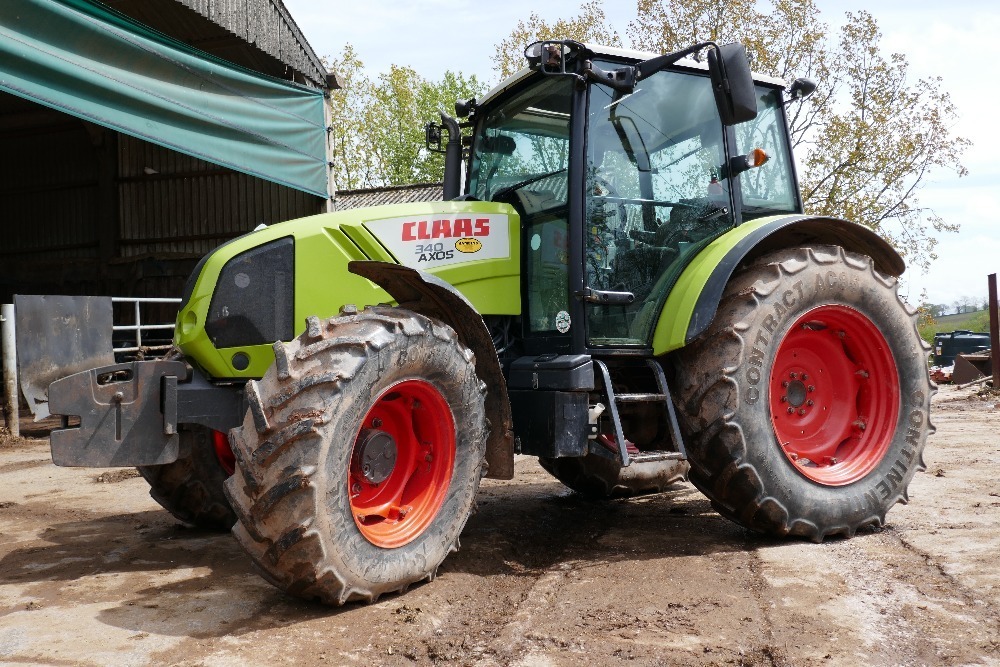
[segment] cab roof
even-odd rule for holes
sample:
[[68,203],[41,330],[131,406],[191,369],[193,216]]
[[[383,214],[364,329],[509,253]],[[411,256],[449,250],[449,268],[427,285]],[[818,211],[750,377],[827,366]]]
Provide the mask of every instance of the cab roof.
[[[590,53],[592,57],[600,58],[604,57],[616,60],[623,60],[637,63],[662,55],[654,52],[626,49],[589,43],[582,44]],[[482,99],[477,101],[478,105],[486,104],[507,90],[521,82],[537,71],[530,67],[525,67],[502,81],[496,86],[486,93]],[[707,71],[708,67],[706,61],[685,57],[670,67],[674,68]],[[780,78],[753,72],[753,78],[755,82],[783,88],[787,86],[787,82]]]

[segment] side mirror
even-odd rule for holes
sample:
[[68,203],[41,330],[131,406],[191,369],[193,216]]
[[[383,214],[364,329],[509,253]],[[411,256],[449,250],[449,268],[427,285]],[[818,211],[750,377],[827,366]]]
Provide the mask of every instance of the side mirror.
[[757,96],[744,46],[738,43],[731,43],[708,50],[708,66],[719,114],[723,124],[729,126],[754,119],[757,114]]
[[516,149],[516,142],[512,137],[505,135],[500,135],[496,136],[487,136],[481,139],[483,150],[493,153],[508,156],[513,155]]
[[445,152],[441,145],[442,141],[442,125],[433,122],[429,122],[424,126],[425,136],[425,147],[430,151],[436,153],[443,153]]
[[525,47],[524,54],[531,68],[538,67],[543,74],[576,74],[569,64],[583,49],[584,45],[573,40],[544,40],[534,42]]

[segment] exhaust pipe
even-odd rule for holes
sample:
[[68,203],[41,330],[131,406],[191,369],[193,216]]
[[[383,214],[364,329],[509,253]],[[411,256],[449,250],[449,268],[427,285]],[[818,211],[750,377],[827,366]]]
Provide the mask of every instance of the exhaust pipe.
[[458,121],[454,118],[441,111],[442,126],[447,129],[449,137],[445,150],[445,164],[443,190],[444,200],[453,200],[460,197],[461,191],[462,138]]

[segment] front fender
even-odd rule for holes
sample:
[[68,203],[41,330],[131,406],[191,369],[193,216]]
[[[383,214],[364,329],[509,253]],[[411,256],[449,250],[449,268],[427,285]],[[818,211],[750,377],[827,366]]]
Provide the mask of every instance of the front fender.
[[477,375],[488,387],[486,399],[486,415],[491,427],[486,450],[487,472],[486,477],[498,479],[512,479],[514,442],[512,416],[506,385],[492,339],[480,313],[456,288],[434,275],[398,264],[372,261],[351,261],[348,266],[349,271],[370,280],[386,291],[401,307],[440,320],[453,328],[463,343],[475,353]]
[[887,242],[869,229],[855,223],[835,218],[800,215],[768,217],[745,223],[721,236],[704,248],[682,272],[665,303],[654,331],[652,346],[655,355],[661,355],[684,346],[701,334],[712,322],[726,286],[737,267],[746,260],[782,248],[816,245],[839,245],[845,249],[870,256],[881,272],[898,277],[906,269],[903,260]]

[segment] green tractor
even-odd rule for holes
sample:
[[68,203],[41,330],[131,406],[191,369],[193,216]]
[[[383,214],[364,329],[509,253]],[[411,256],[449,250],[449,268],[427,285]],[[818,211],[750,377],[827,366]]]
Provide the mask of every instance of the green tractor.
[[335,604],[367,600],[431,579],[446,556],[456,549],[483,477],[512,479],[515,454],[535,455],[546,470],[576,492],[599,498],[656,492],[687,476],[724,516],[758,533],[815,540],[880,526],[922,464],[932,390],[914,314],[896,294],[903,261],[877,234],[847,221],[803,215],[784,110],[815,87],[805,79],[791,84],[751,74],[742,46],[706,43],[660,57],[560,40],[535,43],[524,52],[530,65],[484,97],[456,104],[459,118],[428,126],[428,141],[446,154],[445,201],[371,207],[283,222],[232,240],[203,259],[188,281],[169,358],[104,367],[64,378],[49,387],[53,413],[80,417],[51,434],[53,460],[59,465],[138,466],[156,500],[184,522],[232,530],[265,578],[291,594]]

